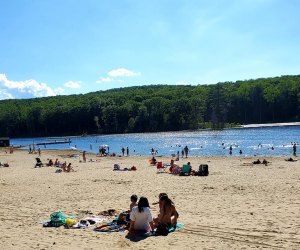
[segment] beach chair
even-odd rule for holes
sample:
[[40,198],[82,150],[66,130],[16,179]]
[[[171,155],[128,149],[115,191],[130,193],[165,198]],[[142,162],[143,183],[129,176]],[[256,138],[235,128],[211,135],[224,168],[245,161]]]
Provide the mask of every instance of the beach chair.
[[41,162],[40,158],[36,158],[36,161],[35,168],[39,167],[43,167],[43,163]]
[[183,165],[180,175],[183,176],[189,176],[191,171],[191,166],[189,165]]
[[159,173],[166,172],[166,168],[162,162],[157,162],[156,168],[157,166],[157,172]]

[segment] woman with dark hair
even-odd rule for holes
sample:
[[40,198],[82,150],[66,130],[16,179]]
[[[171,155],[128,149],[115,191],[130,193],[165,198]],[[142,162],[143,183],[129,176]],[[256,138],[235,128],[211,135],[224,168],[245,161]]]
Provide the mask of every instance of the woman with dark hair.
[[170,198],[166,195],[162,196],[160,198],[161,207],[159,216],[157,220],[158,224],[159,224],[163,223],[168,225],[168,227],[172,227],[172,226],[176,227],[177,221],[179,215],[176,209],[174,204]]
[[129,232],[133,232],[135,230],[149,232],[154,228],[152,216],[149,207],[149,203],[147,198],[145,197],[141,197],[138,202],[138,206],[132,208],[132,210],[130,214],[130,225]]

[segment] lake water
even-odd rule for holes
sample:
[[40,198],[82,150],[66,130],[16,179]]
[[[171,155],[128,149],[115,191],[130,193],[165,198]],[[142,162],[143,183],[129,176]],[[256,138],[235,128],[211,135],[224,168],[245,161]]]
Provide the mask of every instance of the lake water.
[[[174,132],[152,133],[124,134],[91,136],[81,137],[71,137],[71,144],[65,144],[47,145],[47,149],[68,149],[75,147],[79,150],[84,150],[91,152],[98,153],[100,145],[109,145],[110,153],[121,154],[121,147],[129,147],[130,155],[150,155],[151,147],[158,151],[158,155],[163,155],[168,156],[182,150],[186,145],[189,147],[191,156],[204,156],[219,155],[217,156],[229,155],[229,146],[233,147],[232,155],[239,155],[239,151],[242,150],[244,156],[283,156],[292,155],[292,147],[291,142],[295,142],[299,145],[300,131],[300,126],[286,126],[284,127],[245,128],[237,129],[228,129],[220,131],[213,131],[209,130],[201,131],[188,131]],[[28,145],[33,143],[59,141],[66,138],[29,138],[23,139],[19,138],[11,139],[11,144],[16,145]],[[43,149],[44,145],[39,148]]]

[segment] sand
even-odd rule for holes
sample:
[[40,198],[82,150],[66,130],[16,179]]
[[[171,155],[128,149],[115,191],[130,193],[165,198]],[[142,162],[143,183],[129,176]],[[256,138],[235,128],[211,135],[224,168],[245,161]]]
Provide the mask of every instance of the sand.
[[[265,158],[272,163],[268,166],[248,164],[257,158],[243,157],[197,157],[188,159],[195,168],[201,163],[208,163],[210,174],[207,178],[194,176],[182,177],[163,173],[157,174],[156,168],[148,164],[149,157],[98,157],[94,155],[87,155],[87,159],[92,159],[96,162],[79,163],[79,158],[68,158],[72,154],[78,154],[74,151],[42,151],[41,159],[44,163],[50,158],[64,160],[73,164],[76,172],[66,173],[55,173],[56,168],[50,167],[34,168],[36,155],[29,154],[25,151],[19,150],[10,155],[0,150],[0,162],[9,162],[10,168],[0,168],[0,227],[1,249],[152,249],[300,249],[300,159],[296,162],[286,162],[283,157],[271,157]],[[178,221],[186,224],[183,228],[165,237],[150,237],[145,239],[137,238],[133,240],[125,238],[126,233],[105,233],[95,232],[91,229],[68,230],[63,228],[43,228],[39,222],[47,220],[52,212],[60,210],[67,214],[77,215],[91,212],[95,214],[107,209],[127,210],[130,204],[129,197],[133,194],[147,197],[151,203],[156,202],[160,192],[167,192],[175,203],[180,216]],[[122,167],[137,166],[137,171],[120,172],[112,171],[114,162]],[[157,216],[158,206],[151,206],[152,215]],[[164,162],[170,162],[170,157],[157,158]],[[187,159],[180,159],[179,164],[187,163]]]

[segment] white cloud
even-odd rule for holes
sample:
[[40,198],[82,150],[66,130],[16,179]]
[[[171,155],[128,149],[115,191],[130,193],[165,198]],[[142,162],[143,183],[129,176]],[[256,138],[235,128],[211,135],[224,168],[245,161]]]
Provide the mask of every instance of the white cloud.
[[33,79],[21,81],[13,81],[8,79],[5,74],[0,74],[0,92],[1,90],[0,99],[4,97],[8,97],[10,98],[14,96],[9,92],[13,91],[17,99],[19,95],[27,97],[37,97],[54,96],[60,94],[61,94],[65,91],[61,88],[58,88],[54,89],[49,86],[45,83],[40,83]]
[[114,80],[110,77],[104,77],[100,78],[100,79],[95,82],[97,83],[105,83],[113,81]]
[[136,72],[129,70],[125,68],[117,68],[119,69],[115,69],[108,72],[106,77],[102,77],[95,82],[98,83],[102,83],[117,82],[122,83],[125,81],[121,79],[117,79],[115,78],[124,77],[133,77],[141,75],[141,73],[140,72]]
[[107,74],[111,77],[132,77],[140,75],[142,73],[138,72],[131,71],[129,70],[124,68],[120,68],[118,69],[112,70]]
[[8,93],[7,90],[3,89],[1,90],[0,88],[0,100],[9,99],[13,99],[14,98],[12,94]]
[[81,87],[80,83],[82,82],[69,81],[65,83],[64,86],[68,88],[80,88]]

